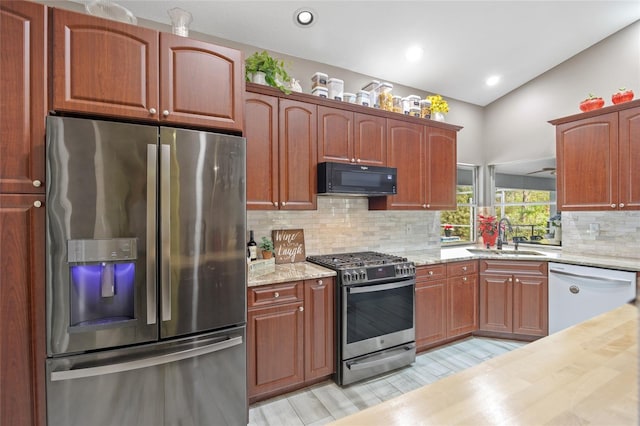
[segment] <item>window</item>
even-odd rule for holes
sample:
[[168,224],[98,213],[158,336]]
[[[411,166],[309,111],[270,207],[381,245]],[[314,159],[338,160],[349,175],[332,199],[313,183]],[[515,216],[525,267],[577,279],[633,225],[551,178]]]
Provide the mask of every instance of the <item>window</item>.
[[443,245],[448,245],[475,242],[476,236],[475,228],[477,211],[477,167],[468,165],[458,165],[457,174],[457,209],[450,211],[441,211],[441,240]]
[[494,202],[497,219],[508,217],[512,225],[513,233],[507,238],[512,241],[515,236],[522,242],[530,242],[557,245],[561,242],[554,240],[554,227],[550,227],[550,218],[556,214],[556,202],[555,179],[524,176],[518,176],[495,173],[495,195]]

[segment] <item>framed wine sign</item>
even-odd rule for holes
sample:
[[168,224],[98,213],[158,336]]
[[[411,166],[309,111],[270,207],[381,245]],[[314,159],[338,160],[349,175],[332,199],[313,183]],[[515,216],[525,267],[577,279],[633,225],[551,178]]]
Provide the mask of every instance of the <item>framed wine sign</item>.
[[303,262],[306,258],[304,240],[304,233],[303,229],[288,229],[286,230],[272,230],[272,238],[274,245],[274,254],[276,264]]

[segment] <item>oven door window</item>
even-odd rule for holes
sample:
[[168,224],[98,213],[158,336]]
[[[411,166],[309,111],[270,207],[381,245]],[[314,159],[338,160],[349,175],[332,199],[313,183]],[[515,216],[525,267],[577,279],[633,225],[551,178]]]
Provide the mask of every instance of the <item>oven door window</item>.
[[346,310],[347,332],[346,340],[347,344],[354,343],[381,336],[414,328],[414,287],[413,280],[407,282],[377,285],[351,287],[346,289]]

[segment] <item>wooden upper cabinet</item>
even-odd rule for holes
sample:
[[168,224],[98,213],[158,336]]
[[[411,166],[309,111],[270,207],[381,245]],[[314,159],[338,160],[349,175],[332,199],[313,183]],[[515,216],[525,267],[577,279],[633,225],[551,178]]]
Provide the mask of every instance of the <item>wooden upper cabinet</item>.
[[397,168],[397,185],[398,191],[396,195],[385,197],[369,197],[369,209],[422,209],[425,202],[425,161],[424,126],[399,120],[387,119],[387,166]]
[[46,7],[36,3],[17,1],[0,2],[0,51],[3,55],[0,63],[0,139],[2,146],[0,157],[0,193],[45,193],[45,164],[45,118],[47,113],[46,96],[47,87],[46,44]]
[[318,106],[318,162],[337,162],[381,166],[386,165],[386,137],[385,132],[386,120],[381,117],[364,114],[322,106]]
[[598,110],[550,121],[556,128],[557,178],[557,198],[558,208],[562,210],[640,210],[640,99],[629,102],[611,106]]
[[629,210],[640,210],[640,107],[619,111],[619,204],[622,204],[621,208]]
[[278,152],[278,98],[270,96],[247,92],[245,98],[245,126],[244,133],[247,142],[246,161],[247,178],[246,189],[247,209],[269,210],[278,208],[279,199]]
[[244,93],[243,57],[240,51],[141,27],[58,9],[53,9],[53,92],[52,109],[59,111],[67,111],[210,128],[241,132],[243,127]]
[[158,91],[158,31],[59,9],[53,9],[53,48],[52,52],[53,70],[53,88],[52,109],[60,111],[70,111],[113,116],[123,116],[142,119],[157,119],[159,106]]
[[354,113],[336,108],[330,108],[323,106],[318,106],[318,162],[331,162],[356,163],[353,141],[354,127]]
[[557,199],[559,210],[609,210],[617,208],[618,192],[618,176],[617,172],[618,154],[618,113],[610,113],[604,115],[585,119],[559,125],[556,130],[557,144]]
[[316,197],[317,187],[317,109],[316,105],[285,99],[279,99],[279,182],[280,208],[295,210],[315,210],[317,203]]
[[160,101],[161,109],[160,120],[167,123],[206,126],[214,126],[221,129],[243,131],[243,95],[245,89],[243,67],[243,57],[240,51],[166,33],[160,33]]
[[455,210],[457,206],[456,194],[457,178],[457,131],[428,127],[427,125],[426,130],[427,173],[426,186],[426,201],[427,209],[436,210]]
[[354,148],[356,161],[363,164],[378,166],[387,166],[386,122],[386,118],[359,113],[354,113]]

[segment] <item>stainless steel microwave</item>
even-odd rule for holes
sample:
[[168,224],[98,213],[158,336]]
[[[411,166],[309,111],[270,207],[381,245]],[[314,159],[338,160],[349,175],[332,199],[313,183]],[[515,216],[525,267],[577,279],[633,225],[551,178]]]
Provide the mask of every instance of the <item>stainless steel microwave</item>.
[[395,195],[397,192],[396,184],[397,180],[397,169],[395,168],[331,162],[323,162],[318,164],[317,168],[318,180],[318,195],[340,194],[349,195],[374,196]]

